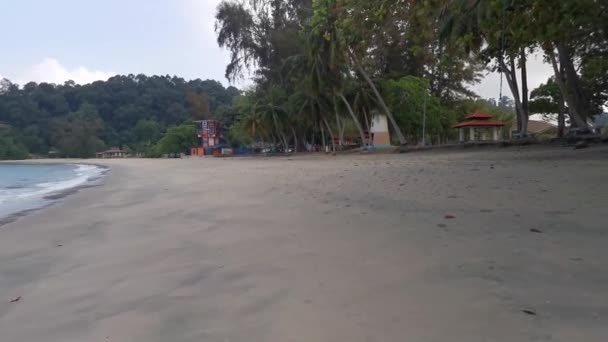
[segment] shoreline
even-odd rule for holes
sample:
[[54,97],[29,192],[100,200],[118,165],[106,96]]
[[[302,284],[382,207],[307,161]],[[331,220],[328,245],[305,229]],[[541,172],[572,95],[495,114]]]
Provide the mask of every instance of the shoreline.
[[99,175],[95,175],[87,178],[85,182],[77,185],[49,193],[36,200],[37,204],[32,207],[17,211],[0,217],[0,229],[7,224],[12,223],[31,214],[36,213],[61,204],[62,200],[71,195],[75,194],[84,189],[97,187],[103,185],[103,179],[109,175],[111,168],[105,165],[81,162],[51,162],[46,160],[38,162],[32,161],[28,162],[22,161],[3,161],[1,165],[75,165],[73,166],[83,165],[94,166],[100,170]]
[[227,158],[103,160],[113,173],[99,186],[65,197],[60,204],[22,218],[0,230],[0,328],[6,341],[238,341],[440,341],[501,342],[546,340],[603,342],[608,333],[608,259],[606,223],[608,147],[580,149],[518,149],[457,153],[327,156],[306,156],[286,158]]

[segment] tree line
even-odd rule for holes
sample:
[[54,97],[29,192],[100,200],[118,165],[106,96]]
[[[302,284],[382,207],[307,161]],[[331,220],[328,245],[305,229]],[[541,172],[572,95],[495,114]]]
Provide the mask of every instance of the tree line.
[[[88,157],[107,147],[118,146],[150,156],[173,152],[182,152],[195,143],[194,127],[185,123],[197,119],[218,119],[228,131],[225,136],[233,146],[269,145],[285,150],[301,150],[312,144],[340,149],[348,141],[365,142],[373,117],[379,114],[387,116],[394,144],[415,144],[422,141],[439,144],[456,140],[454,124],[473,111],[481,110],[507,122],[515,121],[518,136],[526,137],[528,117],[535,112],[558,116],[560,137],[568,125],[580,132],[589,131],[589,121],[608,105],[608,3],[600,0],[333,0],[223,0],[216,10],[217,45],[229,51],[230,60],[225,75],[231,82],[250,77],[252,83],[242,92],[233,87],[224,88],[218,81],[186,81],[178,77],[133,75],[115,77],[86,85],[78,85],[70,81],[62,85],[28,83],[21,87],[6,80],[0,81],[0,158],[21,158],[29,154],[45,156]],[[489,71],[500,72],[504,80],[504,92],[491,101],[481,100],[469,89]],[[554,72],[537,90],[528,88],[528,64],[531,55],[541,55]]]
[[[377,114],[386,115],[396,144],[420,142],[424,124],[430,142],[441,143],[455,139],[452,125],[473,110],[483,109],[508,121],[511,112],[520,137],[527,137],[527,122],[531,113],[559,114],[561,135],[568,115],[571,126],[582,132],[589,130],[589,119],[601,112],[608,100],[608,3],[597,0],[489,0],[485,1],[455,0],[284,0],[225,0],[217,7],[216,28],[218,45],[229,50],[231,58],[226,70],[226,78],[235,80],[250,76],[254,83],[235,104],[240,115],[230,135],[243,141],[301,146],[307,142],[343,143],[346,135],[364,141],[372,117]],[[478,99],[468,88],[489,71],[499,71],[505,80],[505,94],[511,93],[513,111]],[[527,61],[531,54],[543,55],[546,62],[552,66],[554,74],[542,87],[529,92]]]
[[[0,159],[22,159],[30,154],[41,156],[53,155],[67,157],[92,157],[95,153],[114,146],[151,156],[162,153],[185,152],[181,145],[190,144],[195,138],[194,128],[188,123],[196,119],[217,119],[229,126],[236,117],[232,104],[234,99],[240,95],[240,90],[234,87],[225,88],[220,82],[209,80],[203,81],[199,80],[187,81],[177,77],[161,76],[130,75],[113,77],[106,81],[99,81],[83,86],[70,81],[60,85],[44,83],[28,83],[21,87],[6,80],[0,81]],[[175,142],[176,138],[189,141],[176,147]]]

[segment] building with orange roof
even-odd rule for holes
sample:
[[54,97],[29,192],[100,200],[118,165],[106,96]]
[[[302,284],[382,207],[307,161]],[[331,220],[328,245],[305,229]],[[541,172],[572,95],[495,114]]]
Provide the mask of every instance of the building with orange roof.
[[459,130],[459,142],[476,141],[500,141],[501,139],[503,129],[506,125],[505,121],[496,120],[489,114],[481,112],[476,112],[465,117],[464,121],[457,124],[453,127]]

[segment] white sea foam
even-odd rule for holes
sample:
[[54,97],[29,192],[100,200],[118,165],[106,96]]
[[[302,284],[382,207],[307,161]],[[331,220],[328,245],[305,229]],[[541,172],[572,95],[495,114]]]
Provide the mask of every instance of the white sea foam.
[[89,181],[100,177],[103,173],[104,169],[95,165],[77,164],[71,175],[67,175],[60,180],[29,184],[19,187],[0,189],[0,216],[24,210],[33,209],[45,204],[45,197],[61,193],[70,189],[83,185]]
[[[43,196],[49,195],[60,192],[82,185],[88,181],[97,178],[102,174],[103,170],[99,167],[91,165],[87,165],[81,164],[75,171],[76,176],[74,178],[62,181],[43,183],[37,184],[37,188],[41,189],[33,193],[35,197],[36,196],[45,195]],[[29,196],[31,194],[25,194]]]

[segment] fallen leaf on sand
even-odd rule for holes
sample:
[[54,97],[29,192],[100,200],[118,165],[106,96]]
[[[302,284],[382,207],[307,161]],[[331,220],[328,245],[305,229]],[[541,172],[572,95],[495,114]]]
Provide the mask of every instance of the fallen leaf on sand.
[[538,314],[536,312],[531,310],[525,309],[526,310],[522,310],[522,312],[528,314],[528,315],[532,315],[534,316]]
[[19,297],[16,297],[10,300],[11,303],[15,303],[20,301],[21,300],[21,296],[17,296]]
[[449,214],[448,214],[443,217],[446,219],[455,219],[456,217],[456,216]]
[[532,228],[531,230],[530,228],[530,232],[537,233],[544,233],[540,230]]

